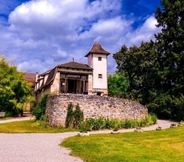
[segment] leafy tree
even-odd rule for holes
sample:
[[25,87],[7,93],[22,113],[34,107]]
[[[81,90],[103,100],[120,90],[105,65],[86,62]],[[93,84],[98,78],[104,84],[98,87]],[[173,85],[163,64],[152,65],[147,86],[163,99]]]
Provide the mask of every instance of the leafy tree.
[[45,94],[42,98],[40,102],[39,102],[37,106],[32,109],[32,114],[37,118],[35,119],[40,120],[44,117],[46,109],[46,101],[49,95],[50,94]]
[[163,8],[158,7],[155,13],[155,16],[158,22],[157,26],[162,28],[162,31],[156,35],[156,47],[158,54],[159,65],[160,67],[159,75],[162,81],[160,86],[162,87],[164,91],[168,91],[169,90],[171,94],[176,95],[180,94],[178,93],[180,92],[184,92],[184,74],[183,76],[184,68],[184,46],[183,42],[184,38],[184,1],[182,0],[161,0],[161,3]]
[[20,72],[17,71],[17,67],[13,65],[9,64],[3,56],[0,56],[0,111],[2,111],[6,112],[6,116],[16,116],[23,113],[23,106],[26,101],[31,98],[31,87],[30,83],[26,82],[24,78],[23,79],[24,73]]
[[130,99],[135,99],[142,103],[142,104],[146,104],[147,102],[149,91],[147,91],[153,89],[154,85],[154,81],[156,70],[155,66],[157,60],[155,51],[153,47],[154,47],[154,43],[155,42],[151,41],[149,42],[142,42],[140,47],[133,46],[128,49],[125,45],[123,46],[122,46],[121,50],[113,55],[113,56],[117,63],[117,68],[119,73],[124,73],[127,78],[130,85],[127,91],[127,95],[126,96]]
[[118,97],[124,97],[127,89],[128,89],[129,85],[129,84],[124,74],[122,73],[117,73],[119,72],[112,74],[108,75],[108,90],[109,96]]
[[183,120],[184,118],[184,95],[181,95],[181,97],[176,99],[175,101],[175,105],[177,108],[177,112],[172,114],[176,115],[175,119],[177,116],[178,119]]
[[172,113],[171,108],[174,104],[174,98],[167,93],[162,91],[158,91],[156,92],[150,92],[150,102],[148,104],[149,111],[153,112],[153,113],[157,114],[158,117],[167,119],[171,118]]
[[[160,104],[163,109],[170,109],[170,118],[176,118],[181,120],[181,115],[180,117],[181,109],[173,103],[177,102],[178,98],[182,98],[182,95],[184,91],[184,42],[183,44],[184,36],[184,0],[161,0],[162,8],[158,7],[155,13],[156,18],[158,23],[157,26],[162,28],[161,32],[155,35],[156,39],[156,43],[155,43],[158,56],[158,66],[159,68],[158,73],[158,77],[160,81],[158,85],[159,89],[158,88],[158,93],[163,92],[168,95],[165,98],[165,102],[161,102],[164,103],[169,102],[168,106]],[[168,98],[172,98],[172,100],[168,101]]]
[[161,32],[155,35],[155,42],[151,41],[146,43],[142,43],[140,47],[133,46],[128,49],[126,46],[123,46],[120,51],[113,55],[117,63],[118,72],[126,74],[125,75],[128,79],[130,86],[128,90],[129,98],[135,99],[139,101],[143,104],[147,104],[150,111],[157,113],[158,117],[165,118],[172,118],[180,120],[184,118],[183,114],[184,110],[182,99],[183,99],[184,85],[184,42],[183,44],[184,36],[184,0],[161,0],[162,7],[159,7],[156,9],[155,16],[158,22],[157,27],[161,27]]

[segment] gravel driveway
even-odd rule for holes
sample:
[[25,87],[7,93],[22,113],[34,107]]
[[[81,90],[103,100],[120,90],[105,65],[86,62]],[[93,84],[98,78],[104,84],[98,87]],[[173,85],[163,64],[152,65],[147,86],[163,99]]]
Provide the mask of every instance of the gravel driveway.
[[[23,134],[12,134],[0,133],[0,162],[82,162],[81,158],[70,156],[70,151],[65,148],[59,146],[62,140],[68,137],[72,136],[77,135],[77,132],[69,132],[65,133],[61,133],[49,134],[45,133]],[[159,125],[163,128],[169,128],[172,122],[164,120],[158,120],[158,124],[145,128],[142,129],[145,130],[155,130]],[[108,130],[104,130],[102,131],[90,132],[90,134],[110,133],[112,131]],[[133,129],[127,129],[123,130],[119,130],[122,132],[131,132],[135,130]]]
[[64,138],[72,136],[78,134],[76,133],[68,133],[48,134],[39,134],[41,133],[35,134],[8,134],[0,133],[0,162],[83,162],[79,158],[75,157],[69,155],[70,151],[64,148],[59,146],[59,145]]

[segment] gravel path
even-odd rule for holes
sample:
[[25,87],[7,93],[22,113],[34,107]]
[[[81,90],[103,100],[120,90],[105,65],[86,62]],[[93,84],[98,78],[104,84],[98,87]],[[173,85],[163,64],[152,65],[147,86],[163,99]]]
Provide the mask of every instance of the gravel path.
[[[63,139],[64,141],[64,139],[72,136],[77,135],[77,132],[69,132],[65,133],[61,133],[49,134],[45,133],[27,134],[12,134],[0,133],[0,162],[82,162],[81,158],[70,156],[70,151],[65,148],[59,146],[59,145]],[[163,128],[169,128],[171,123],[173,123],[173,122],[162,120],[158,120],[158,124],[145,128],[142,129],[145,130],[155,130],[159,125]],[[95,134],[108,133],[112,132],[109,130],[105,130],[101,131],[98,131],[90,132],[90,134]],[[123,130],[120,130],[120,132],[132,132],[135,130],[133,129],[127,129]]]
[[5,120],[0,120],[0,124],[3,123],[7,123],[20,121],[31,120],[34,118],[32,117],[16,117],[14,118],[13,118]]
[[0,162],[83,162],[79,158],[75,157],[69,155],[70,151],[65,148],[59,146],[59,145],[63,139],[72,136],[76,135],[78,133],[68,133],[48,134],[7,134],[1,133],[0,136]]

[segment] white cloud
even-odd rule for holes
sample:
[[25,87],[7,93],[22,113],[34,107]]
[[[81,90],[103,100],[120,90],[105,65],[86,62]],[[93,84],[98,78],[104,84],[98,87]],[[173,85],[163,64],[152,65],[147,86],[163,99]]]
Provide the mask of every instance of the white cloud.
[[24,38],[28,38],[39,39],[51,37],[53,35],[58,36],[56,35],[66,36],[70,34],[74,34],[76,30],[76,28],[80,25],[85,4],[85,0],[79,1],[80,2],[74,1],[63,1],[51,0],[53,1],[45,0],[39,0],[37,1],[31,1],[27,3],[22,4],[22,5],[17,7],[9,16],[10,30],[17,32]]
[[47,70],[43,65],[41,61],[39,60],[29,60],[25,61],[21,63],[18,64],[18,69],[21,71],[25,71],[26,68],[26,71],[35,72],[39,72],[41,68],[42,69],[45,70],[43,71]]
[[122,18],[120,17],[116,17],[111,19],[100,20],[97,22],[92,24],[92,26],[89,31],[87,31],[81,34],[80,37],[81,38],[89,38],[93,37],[97,35],[107,37],[116,36],[120,34],[120,33],[122,34],[126,32],[127,30],[127,26],[128,28],[130,27],[130,23],[128,21],[120,19]]
[[141,26],[135,30],[131,30],[125,34],[124,40],[123,38],[122,40],[123,44],[128,45],[126,46],[140,45],[140,44],[143,40],[144,42],[147,41],[152,40],[150,39],[154,40],[154,34],[159,32],[160,30],[160,29],[156,27],[157,21],[153,16],[149,16],[151,17],[148,17],[142,26]]
[[[92,19],[98,17],[99,17],[103,19],[104,18],[111,17],[111,16],[120,12],[122,6],[121,1],[115,0],[97,0],[95,1],[94,1],[90,4],[88,5],[85,13],[85,17],[90,18],[88,19]],[[108,15],[107,13],[108,11]]]
[[[124,15],[120,15],[122,2],[118,0],[96,0],[90,3],[88,0],[78,0],[80,1],[72,0],[32,0],[22,4],[14,9],[9,16],[9,26],[0,25],[0,41],[4,43],[0,43],[0,53],[5,54],[8,56],[15,54],[15,62],[20,70],[34,72],[42,72],[51,68],[58,64],[69,61],[73,58],[77,61],[85,63],[88,61],[84,56],[91,48],[94,42],[95,41],[99,41],[104,48],[110,52],[113,53],[117,52],[124,43],[126,46],[137,45],[142,41],[147,41],[153,37],[154,33],[158,32],[158,30],[155,26],[156,20],[152,16],[147,19],[144,24],[134,31],[132,27],[132,20],[127,20]],[[112,55],[109,58],[109,69],[114,69],[115,65]]]
[[61,59],[66,59],[68,55],[65,51],[62,51],[59,47],[57,50],[57,53],[55,53],[52,55],[52,59],[53,57],[54,61],[58,61],[56,62],[63,60]]

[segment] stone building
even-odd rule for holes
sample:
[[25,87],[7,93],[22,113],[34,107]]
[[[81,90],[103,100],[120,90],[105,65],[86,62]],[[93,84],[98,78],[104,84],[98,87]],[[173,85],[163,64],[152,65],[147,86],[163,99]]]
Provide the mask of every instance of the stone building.
[[97,42],[95,42],[93,46],[89,52],[84,56],[88,58],[88,64],[84,64],[77,62],[73,60],[70,62],[65,63],[58,65],[52,69],[45,72],[41,74],[37,74],[36,76],[35,87],[35,94],[37,103],[39,102],[44,94],[53,93],[67,93],[82,94],[97,95],[95,94],[102,95],[108,95],[107,76],[107,57],[110,53],[102,48],[102,46]]

